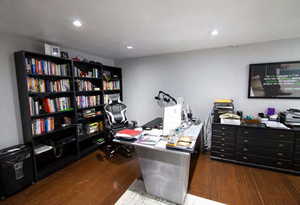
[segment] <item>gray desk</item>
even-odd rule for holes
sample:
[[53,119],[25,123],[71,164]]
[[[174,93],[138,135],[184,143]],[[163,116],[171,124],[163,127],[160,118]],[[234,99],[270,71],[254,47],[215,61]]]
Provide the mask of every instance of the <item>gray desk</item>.
[[[198,125],[193,125],[193,127],[187,129],[193,129],[193,139],[195,143],[193,145],[189,150],[185,151],[181,151],[172,149],[168,149],[163,146],[163,143],[157,143],[157,145],[149,145],[141,144],[137,142],[131,142],[115,139],[113,140],[116,142],[135,146],[139,161],[142,174],[146,189],[148,193],[178,204],[183,204],[187,193],[189,178],[190,168],[191,154],[196,151],[200,151],[199,142],[203,133],[203,125],[202,124]],[[187,130],[187,133],[192,133]]]

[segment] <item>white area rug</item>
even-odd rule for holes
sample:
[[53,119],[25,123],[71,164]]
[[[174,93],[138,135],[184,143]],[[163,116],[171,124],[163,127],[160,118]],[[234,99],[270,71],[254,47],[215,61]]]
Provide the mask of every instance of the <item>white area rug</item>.
[[[115,204],[116,205],[175,205],[175,204],[151,195],[147,193],[146,194],[145,187],[143,181],[139,180],[135,180],[130,186],[127,190],[119,199]],[[195,195],[187,194],[184,205],[224,205],[224,204],[196,196]]]

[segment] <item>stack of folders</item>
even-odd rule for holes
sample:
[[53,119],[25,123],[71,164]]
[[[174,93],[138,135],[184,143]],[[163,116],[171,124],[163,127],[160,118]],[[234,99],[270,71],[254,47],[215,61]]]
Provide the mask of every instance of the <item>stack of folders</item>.
[[124,129],[119,131],[118,131],[115,136],[117,138],[121,140],[134,140],[138,139],[141,135],[142,131],[135,130],[131,129]]

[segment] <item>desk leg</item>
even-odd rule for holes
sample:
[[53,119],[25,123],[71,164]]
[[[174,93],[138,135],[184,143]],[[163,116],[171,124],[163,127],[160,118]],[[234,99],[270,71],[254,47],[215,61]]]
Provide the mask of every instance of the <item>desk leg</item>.
[[182,152],[176,153],[154,150],[148,149],[149,148],[136,147],[137,152],[141,170],[143,177],[146,189],[148,193],[170,201],[179,204],[183,204],[187,193],[188,182],[189,178],[190,160],[190,154]]

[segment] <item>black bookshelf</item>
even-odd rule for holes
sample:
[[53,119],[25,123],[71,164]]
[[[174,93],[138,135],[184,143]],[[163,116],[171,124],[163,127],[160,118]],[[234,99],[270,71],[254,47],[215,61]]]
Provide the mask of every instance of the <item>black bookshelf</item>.
[[[90,124],[102,122],[104,126],[103,103],[103,83],[102,79],[103,65],[99,64],[91,63],[87,62],[73,61],[73,68],[75,87],[75,92],[74,94],[77,101],[78,101],[78,97],[86,96],[87,97],[100,96],[99,102],[95,105],[77,107],[76,117],[76,121],[81,130],[78,134],[78,141],[79,157],[84,157],[89,153],[95,151],[98,147],[95,142],[95,140],[104,134],[101,130],[91,134],[87,131]],[[86,118],[82,117],[83,113],[90,110],[94,110],[97,112],[101,112],[101,114],[96,117]],[[83,82],[88,82],[91,87],[83,89],[81,85],[85,83]]]
[[[24,143],[31,145],[33,149],[38,145],[43,144],[56,146],[56,142],[63,142],[75,137],[75,141],[61,144],[64,148],[63,154],[54,156],[53,150],[37,155],[33,155],[35,176],[37,181],[60,169],[72,162],[96,150],[98,147],[95,141],[100,137],[105,137],[105,132],[102,130],[88,134],[85,130],[85,124],[103,121],[104,128],[105,113],[104,112],[104,101],[105,95],[118,94],[122,100],[123,96],[122,89],[122,72],[121,68],[111,67],[96,63],[74,61],[67,59],[31,52],[24,51],[15,52],[15,61],[18,86],[18,92],[19,98],[23,132]],[[29,98],[41,102],[46,98],[52,99],[65,97],[70,99],[70,105],[69,109],[59,111],[49,112],[43,111],[36,114],[31,114],[32,104],[30,105]],[[28,91],[27,78],[48,81],[68,80],[70,89],[66,91],[57,92],[49,92],[49,90],[42,92]],[[27,65],[30,59],[34,59],[40,61],[47,61],[59,65],[66,65],[67,69],[66,73],[61,73],[62,75],[39,72],[33,72]],[[55,128],[50,131],[37,134],[32,134],[32,124],[35,120],[53,118]],[[98,104],[80,108],[77,105],[77,96],[100,96]],[[118,89],[113,89],[105,90],[104,83],[108,79],[103,77],[103,73],[111,72],[111,77],[108,81],[118,81]],[[81,81],[87,81],[94,86],[91,90],[80,90],[77,83]],[[83,118],[83,113],[93,108],[98,115],[91,117]],[[92,72],[92,75],[87,75],[75,73],[75,68],[79,69],[85,72]],[[70,122],[66,125],[62,122],[64,118],[68,118]],[[45,106],[41,103],[41,107]],[[43,63],[42,67],[46,66]]]
[[[74,86],[72,70],[72,61],[67,59],[30,52],[25,51],[15,52],[15,58],[16,72],[18,84],[18,90],[22,123],[24,143],[31,145],[33,149],[39,145],[54,145],[57,141],[76,136],[75,117],[75,111],[74,107],[75,103],[74,94]],[[72,161],[69,159],[76,159],[78,155],[78,150],[75,142],[68,146],[69,154],[65,154],[59,157],[50,156],[53,152],[45,152],[38,155],[33,154],[35,177],[36,180],[42,179],[61,167],[57,164],[63,165],[65,161]],[[44,87],[46,87],[46,80],[53,82],[64,79],[68,79],[69,90],[65,92],[33,92],[28,90],[27,81],[28,77],[37,81],[39,80],[44,82]],[[60,98],[61,97],[67,97],[70,103],[69,109],[60,111],[50,112],[42,112],[38,114],[33,114],[29,111],[32,110],[32,105],[30,105],[29,98],[35,99],[39,104],[36,110],[43,110],[43,100],[47,98],[52,99]],[[41,123],[33,124],[40,126],[41,133],[37,134],[33,133],[32,129],[37,129],[38,126],[32,128],[32,123],[37,120]],[[54,120],[51,125],[45,121],[50,117]],[[62,122],[62,120],[68,116],[68,123]],[[36,87],[42,85],[33,85]],[[56,109],[58,109],[58,105],[56,105]]]

